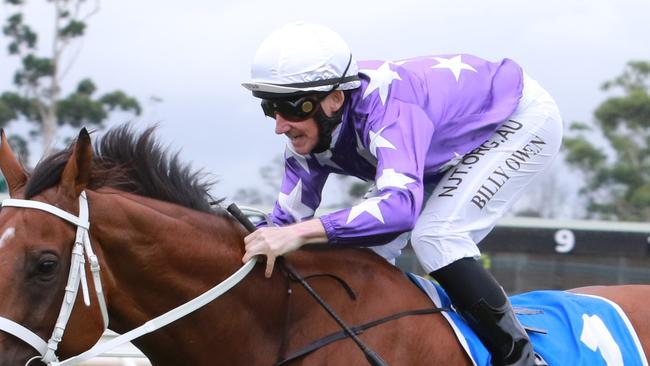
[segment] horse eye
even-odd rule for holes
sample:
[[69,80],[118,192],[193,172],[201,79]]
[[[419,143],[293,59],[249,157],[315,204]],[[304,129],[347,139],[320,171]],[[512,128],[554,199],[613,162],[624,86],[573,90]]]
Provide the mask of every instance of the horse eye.
[[37,284],[47,284],[54,280],[59,272],[59,265],[60,263],[59,256],[55,253],[51,251],[45,251],[41,252],[34,252],[30,253],[30,262],[28,266],[29,270],[27,273],[29,279],[36,281]]
[[42,261],[38,264],[37,269],[39,275],[51,275],[56,269],[58,265],[58,262],[54,260],[46,260]]

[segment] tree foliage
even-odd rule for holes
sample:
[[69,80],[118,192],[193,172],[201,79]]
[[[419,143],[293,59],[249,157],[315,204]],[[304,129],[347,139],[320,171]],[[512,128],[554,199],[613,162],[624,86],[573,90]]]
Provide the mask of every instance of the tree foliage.
[[589,216],[594,217],[627,220],[650,220],[650,62],[640,61],[633,61],[628,63],[623,73],[614,79],[603,84],[602,89],[608,92],[618,92],[599,105],[594,113],[597,130],[583,123],[572,123],[569,137],[565,139],[566,160],[568,164],[580,170],[586,178],[586,184],[581,190],[581,194],[587,199]]
[[[25,20],[24,5],[26,0],[4,0],[15,12],[7,18],[2,29],[5,36],[9,41],[7,48],[9,55],[19,58],[20,62],[13,76],[14,90],[0,92],[0,127],[4,127],[13,121],[25,121],[31,123],[33,129],[31,135],[42,135],[45,150],[51,148],[58,127],[68,125],[76,128],[83,125],[101,128],[112,110],[121,110],[139,115],[141,111],[139,102],[122,91],[118,90],[97,96],[97,87],[91,79],[87,78],[78,82],[76,89],[65,95],[61,89],[61,83],[74,63],[74,57],[65,57],[70,45],[84,36],[87,26],[87,21],[99,11],[98,2],[91,6],[87,0],[49,0],[42,3],[53,10],[54,32],[50,47],[39,47],[39,36]],[[51,50],[50,54],[39,54],[39,50]],[[26,151],[27,144],[21,147]]]

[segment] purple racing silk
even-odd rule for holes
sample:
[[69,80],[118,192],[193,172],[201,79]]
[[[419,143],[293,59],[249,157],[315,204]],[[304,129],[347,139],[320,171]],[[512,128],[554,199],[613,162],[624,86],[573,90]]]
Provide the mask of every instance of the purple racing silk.
[[386,243],[401,233],[412,229],[423,205],[423,185],[433,180],[467,153],[475,149],[491,136],[497,129],[516,109],[522,94],[523,74],[520,66],[508,58],[497,62],[490,62],[471,55],[454,55],[427,56],[393,62],[379,61],[359,61],[361,87],[348,92],[343,108],[343,120],[334,132],[330,149],[318,154],[301,155],[294,152],[289,141],[285,155],[285,171],[280,192],[271,217],[275,224],[284,225],[312,218],[321,201],[321,193],[329,173],[349,175],[375,182],[378,190],[377,195],[354,206],[319,217],[332,244],[377,245]]

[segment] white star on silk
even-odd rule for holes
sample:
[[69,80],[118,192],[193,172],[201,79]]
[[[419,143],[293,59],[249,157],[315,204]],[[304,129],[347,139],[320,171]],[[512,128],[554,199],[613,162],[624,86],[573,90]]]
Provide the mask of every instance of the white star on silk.
[[285,160],[286,160],[290,157],[291,157],[295,158],[299,165],[309,174],[310,170],[307,161],[307,156],[304,156],[296,152],[287,144],[285,151]]
[[357,205],[352,207],[349,214],[346,224],[352,221],[364,212],[368,212],[382,223],[384,223],[384,219],[381,211],[379,207],[379,203],[389,197],[391,193],[387,193],[381,196],[369,198]]
[[356,149],[358,154],[362,157],[372,165],[376,167],[377,165],[377,161],[376,157],[371,154],[365,147],[361,139],[358,134],[358,133],[355,132],[355,134],[357,142],[357,147]]
[[315,153],[314,155],[316,159],[321,166],[330,166],[334,168],[339,170],[343,170],[340,166],[331,160],[332,156],[332,154],[331,150],[327,150],[321,153]]
[[387,187],[394,187],[403,189],[407,189],[406,184],[415,182],[415,180],[403,174],[397,172],[393,169],[384,169],[380,178],[377,179],[376,184],[378,189],[381,190]]
[[369,148],[372,154],[376,157],[377,155],[376,150],[381,147],[384,148],[388,148],[396,150],[396,147],[389,141],[380,135],[387,126],[385,126],[376,133],[370,130],[369,133],[370,140],[370,144]]
[[459,55],[448,59],[440,57],[434,57],[432,58],[439,62],[438,64],[431,67],[432,68],[449,69],[453,74],[458,83],[461,71],[462,70],[469,70],[475,72],[477,72],[471,65],[463,63],[461,59],[461,55]]
[[283,210],[287,212],[298,222],[302,221],[303,218],[313,216],[314,210],[302,202],[302,182],[300,179],[293,189],[288,195],[280,192],[278,199],[278,203]]
[[363,95],[364,99],[375,90],[379,89],[380,96],[383,105],[385,103],[390,85],[393,80],[401,80],[401,79],[398,73],[390,69],[390,62],[385,62],[377,70],[371,70],[365,69],[360,71],[370,77],[369,83]]

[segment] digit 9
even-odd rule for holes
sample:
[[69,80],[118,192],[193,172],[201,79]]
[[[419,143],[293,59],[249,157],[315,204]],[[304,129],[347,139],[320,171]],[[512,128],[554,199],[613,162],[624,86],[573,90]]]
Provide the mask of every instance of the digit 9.
[[555,232],[554,238],[557,245],[555,247],[556,252],[561,253],[569,253],[574,249],[575,245],[575,237],[574,233],[570,230],[566,229],[562,229]]

